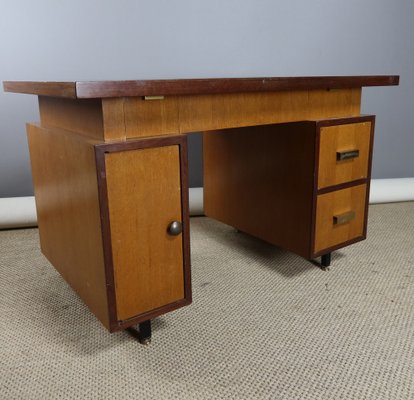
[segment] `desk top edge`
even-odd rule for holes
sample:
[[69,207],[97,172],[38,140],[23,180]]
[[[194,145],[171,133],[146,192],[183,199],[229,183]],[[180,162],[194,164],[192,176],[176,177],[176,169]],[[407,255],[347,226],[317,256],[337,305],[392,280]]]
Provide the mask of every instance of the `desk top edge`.
[[154,80],[87,81],[61,82],[3,81],[4,92],[9,92],[40,95],[45,96],[71,98],[75,99],[144,96],[173,95],[191,95],[278,91],[293,90],[343,89],[373,86],[390,86],[399,84],[399,75],[372,75],[370,76],[321,76],[299,77],[272,77],[238,78],[188,79]]

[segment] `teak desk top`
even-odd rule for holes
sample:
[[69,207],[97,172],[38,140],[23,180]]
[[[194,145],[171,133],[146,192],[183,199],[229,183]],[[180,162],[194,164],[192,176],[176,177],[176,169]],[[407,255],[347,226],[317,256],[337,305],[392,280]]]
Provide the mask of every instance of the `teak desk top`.
[[5,91],[38,95],[41,125],[74,131],[105,142],[155,136],[183,134],[194,132],[278,123],[283,123],[360,115],[361,92],[363,86],[383,86],[398,85],[400,76],[392,75],[372,76],[280,77],[202,79],[68,82],[22,82],[12,81],[3,83]]
[[310,77],[273,77],[239,78],[189,79],[157,80],[94,81],[54,82],[5,81],[3,85],[6,92],[13,92],[55,97],[78,98],[97,98],[142,96],[175,95],[218,94],[248,92],[262,92],[292,90],[343,89],[371,86],[390,86],[399,84],[399,76],[393,75],[371,76],[332,76]]

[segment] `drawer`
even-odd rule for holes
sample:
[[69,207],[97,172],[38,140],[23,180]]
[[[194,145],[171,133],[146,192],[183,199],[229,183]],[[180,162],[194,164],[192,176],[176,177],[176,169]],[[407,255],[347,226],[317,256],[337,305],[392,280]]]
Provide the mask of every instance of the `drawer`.
[[327,249],[345,244],[350,241],[360,238],[362,240],[365,236],[366,217],[365,212],[367,197],[367,185],[364,184],[323,194],[317,196],[316,205],[315,237],[314,246],[314,253],[315,255]]
[[319,146],[318,189],[366,178],[368,174],[369,161],[371,142],[371,121],[366,121],[362,122],[328,126],[324,126],[320,127]]

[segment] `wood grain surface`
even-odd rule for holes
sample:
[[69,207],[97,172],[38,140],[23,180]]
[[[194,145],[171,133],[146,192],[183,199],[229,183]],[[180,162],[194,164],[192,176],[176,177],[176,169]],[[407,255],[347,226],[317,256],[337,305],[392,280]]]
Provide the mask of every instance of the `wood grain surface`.
[[182,235],[172,236],[167,233],[167,228],[171,221],[182,221],[181,202],[179,145],[160,147],[109,153],[105,154],[106,175],[115,285],[117,313],[118,320],[125,320],[146,312],[183,299],[184,295],[183,241]]
[[[356,238],[364,236],[366,220],[365,216],[366,208],[367,185],[364,184],[323,194],[317,196],[314,253],[316,253]],[[337,225],[333,224],[333,217],[350,211],[355,212],[355,218],[348,223]]]
[[141,97],[132,97],[93,99],[63,99],[40,96],[39,103],[42,127],[56,127],[84,134],[90,137],[106,141],[123,140],[143,137],[169,135],[247,126],[351,116],[358,116],[360,112],[361,89],[344,89],[342,90],[288,91],[274,92],[187,96],[172,96],[159,100],[146,100]]
[[204,155],[204,209],[207,216],[211,217],[268,242],[309,258],[311,253],[311,233],[315,162],[315,122],[305,122],[280,125],[273,125],[224,130],[204,133],[203,147]]
[[109,329],[108,304],[106,294],[106,281],[104,264],[97,182],[94,150],[93,145],[80,136],[55,129],[47,129],[34,125],[28,125],[27,127],[40,238],[42,252],[103,324]]
[[34,94],[49,96],[57,96],[77,98],[94,98],[136,96],[181,95],[257,92],[292,90],[307,90],[357,88],[368,86],[386,86],[399,84],[399,76],[393,75],[376,75],[371,76],[324,76],[302,77],[272,77],[238,78],[188,79],[158,80],[103,81],[67,82],[35,82],[7,81],[3,82],[4,90],[10,92]]
[[125,98],[106,98],[101,100],[102,113],[103,127],[103,137],[104,141],[108,142],[113,141],[123,141],[127,138],[125,122],[125,115],[124,111],[125,103]]
[[76,82],[45,82],[23,81],[3,81],[3,88],[5,92],[9,92],[40,95],[56,97],[75,98],[77,97],[76,88]]
[[361,89],[305,91],[293,91],[266,93],[249,93],[214,95],[184,96],[179,98],[179,120],[181,133],[199,131],[215,130],[229,128],[277,123],[281,123],[348,116],[355,116],[360,115],[360,109]]
[[40,120],[42,127],[49,128],[60,128],[68,131],[72,131],[96,139],[104,140],[104,129],[101,100],[97,99],[78,100],[63,98],[58,98],[43,96],[39,96],[39,104]]
[[[368,168],[370,151],[371,135],[371,122],[366,121],[364,122],[321,127],[320,132],[319,171],[318,172],[318,189],[368,177]],[[359,150],[359,157],[341,161],[337,160],[337,152],[349,150]]]
[[125,98],[125,109],[124,117],[126,129],[126,137],[131,138],[157,135],[176,134],[180,132],[180,126],[179,122],[180,116],[179,109],[179,105],[177,97],[173,96],[160,100],[146,100],[142,97],[135,97]]
[[348,116],[359,116],[360,110],[361,89],[347,89],[346,90],[318,91],[287,91],[279,92],[224,94],[218,95],[180,96],[167,97],[162,100],[155,100],[149,101],[139,97],[125,98],[124,116],[127,138],[183,133],[276,123]]

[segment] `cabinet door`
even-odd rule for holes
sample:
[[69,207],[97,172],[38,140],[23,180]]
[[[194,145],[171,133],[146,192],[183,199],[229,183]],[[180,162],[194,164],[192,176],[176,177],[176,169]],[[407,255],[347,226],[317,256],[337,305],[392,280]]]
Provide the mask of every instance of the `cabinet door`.
[[186,299],[186,283],[189,284],[189,277],[185,273],[184,259],[188,250],[184,243],[186,235],[177,232],[173,236],[168,230],[169,225],[174,221],[181,223],[188,229],[188,215],[182,206],[187,198],[187,194],[182,192],[182,161],[181,147],[178,143],[159,147],[145,147],[105,153],[105,167],[111,248],[112,252],[113,278],[115,290],[116,320],[123,321],[167,307],[172,305]]

